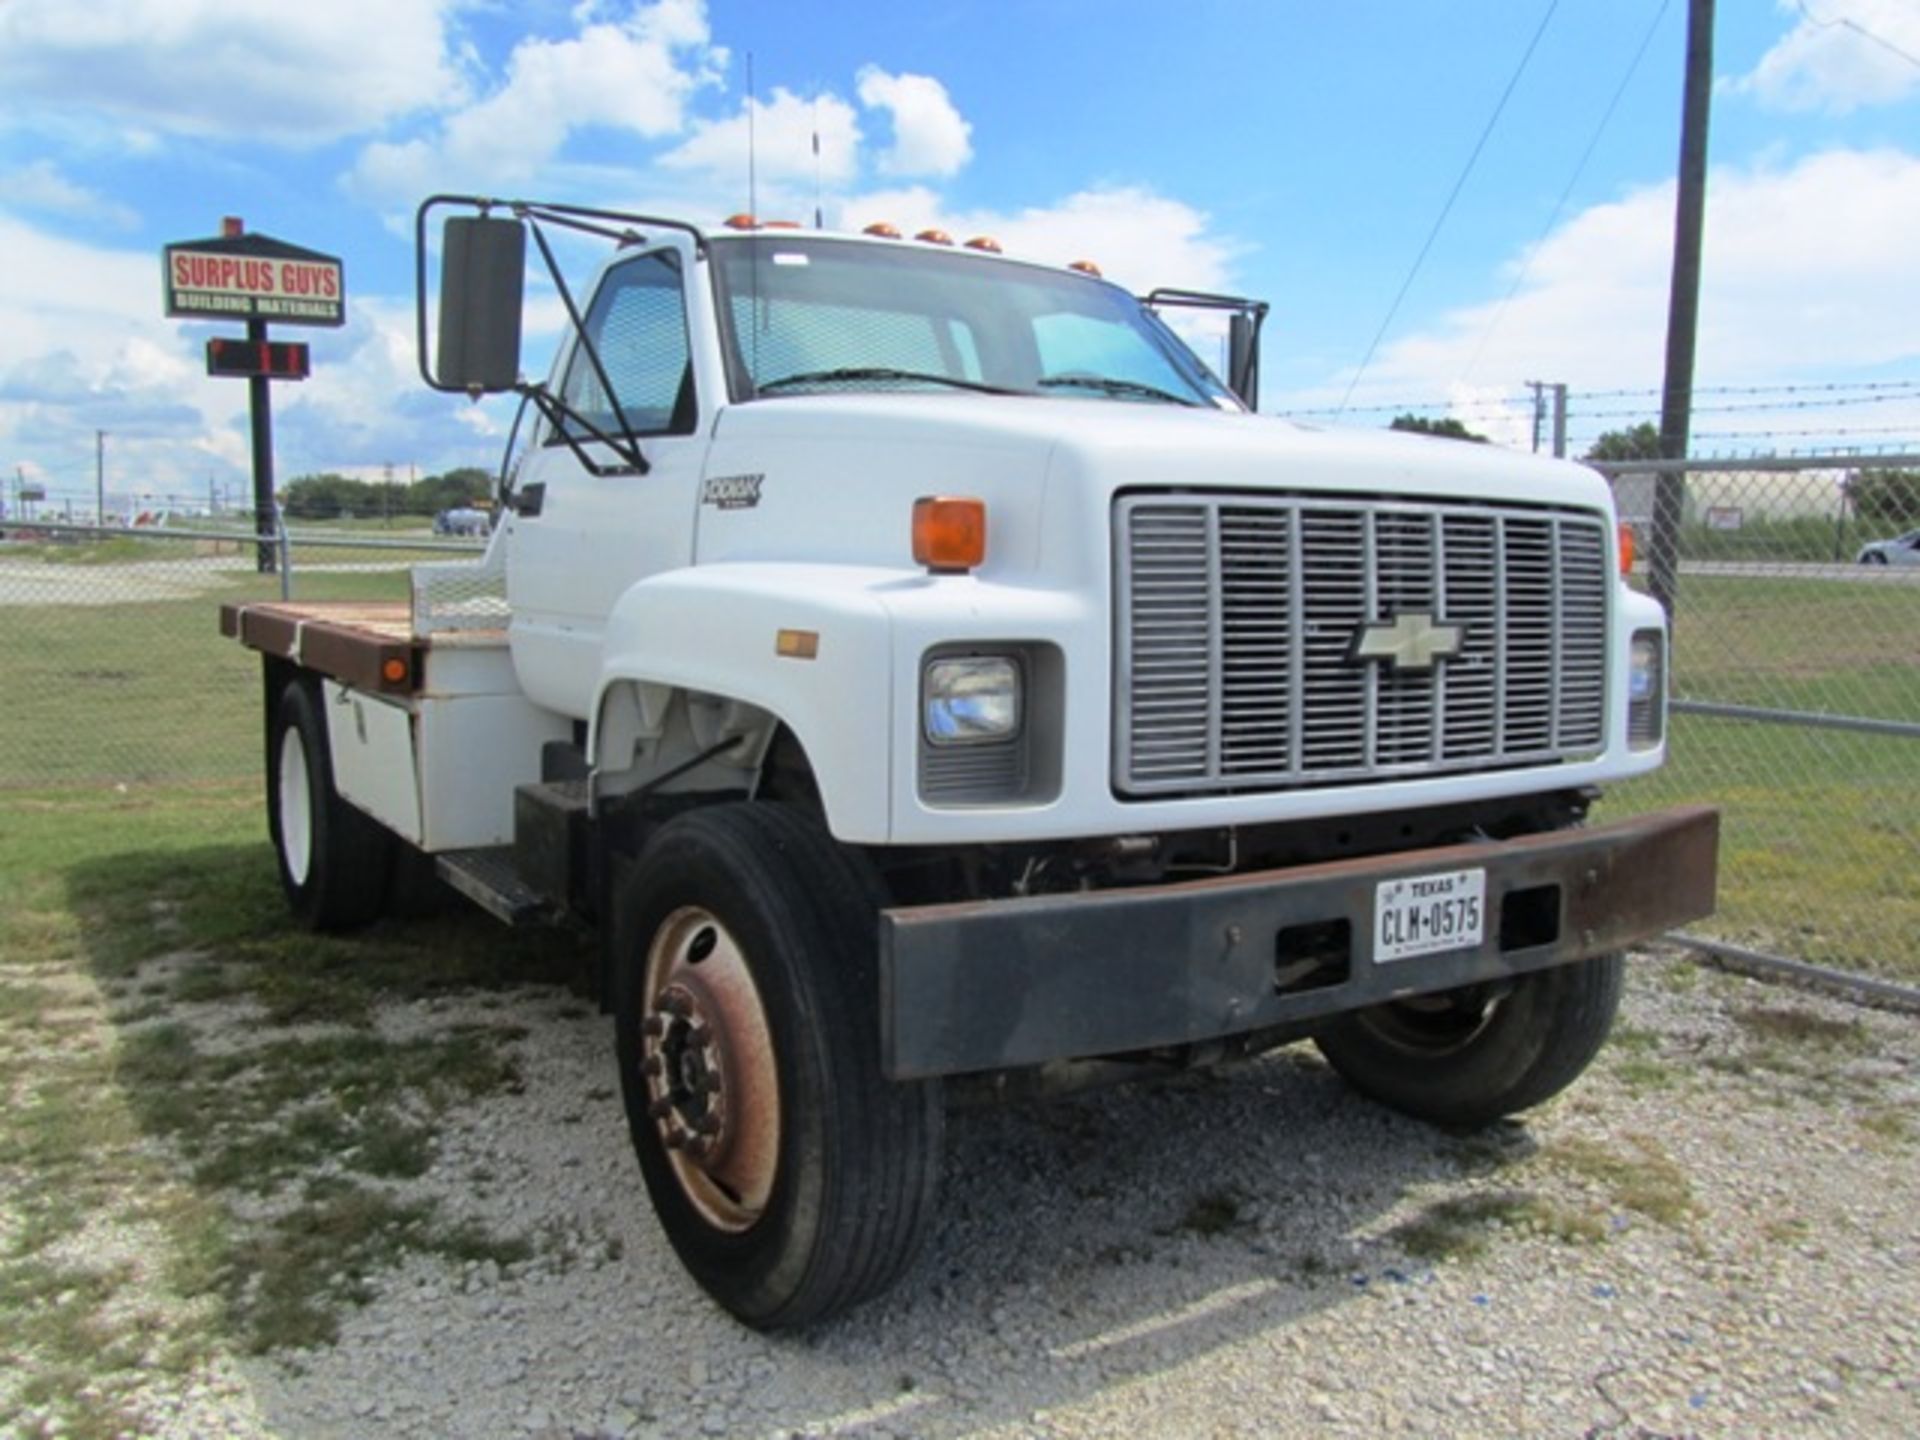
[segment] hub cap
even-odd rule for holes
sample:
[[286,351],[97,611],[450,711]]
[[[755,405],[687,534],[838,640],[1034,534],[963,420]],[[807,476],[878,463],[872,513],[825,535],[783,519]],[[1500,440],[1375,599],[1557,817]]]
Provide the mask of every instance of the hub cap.
[[642,1064],[652,1118],[683,1192],[708,1223],[728,1233],[744,1231],[763,1214],[774,1182],[779,1150],[780,1101],[772,1038],[762,1001],[740,948],[722,924],[705,908],[686,907],[672,913],[655,933],[648,952],[641,1003]]
[[312,818],[308,768],[299,731],[290,725],[283,733],[277,765],[277,777],[280,849],[286,870],[295,885],[302,885],[307,881],[312,855]]

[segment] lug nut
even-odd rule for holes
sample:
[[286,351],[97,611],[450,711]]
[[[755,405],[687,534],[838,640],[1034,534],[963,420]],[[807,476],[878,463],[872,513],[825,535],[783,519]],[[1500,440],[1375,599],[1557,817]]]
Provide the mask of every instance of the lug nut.
[[686,1138],[678,1129],[666,1131],[663,1135],[663,1143],[668,1150],[681,1149],[686,1144]]
[[721,1123],[718,1116],[710,1112],[700,1116],[694,1124],[694,1129],[701,1134],[710,1136],[718,1133],[721,1127]]
[[643,1062],[642,1069],[644,1074],[650,1077],[656,1077],[662,1074],[664,1067],[662,1059],[659,1055],[648,1055]]
[[695,1136],[687,1141],[684,1148],[689,1157],[700,1160],[705,1160],[713,1151],[713,1142],[705,1136]]
[[697,1046],[704,1046],[712,1037],[712,1029],[704,1023],[694,1023],[687,1032],[687,1042]]
[[660,1097],[651,1103],[648,1111],[650,1118],[657,1120],[665,1119],[673,1112],[674,1104],[670,1097]]
[[667,1022],[663,1017],[657,1014],[647,1015],[643,1023],[643,1033],[649,1037],[658,1038],[664,1035],[667,1028]]

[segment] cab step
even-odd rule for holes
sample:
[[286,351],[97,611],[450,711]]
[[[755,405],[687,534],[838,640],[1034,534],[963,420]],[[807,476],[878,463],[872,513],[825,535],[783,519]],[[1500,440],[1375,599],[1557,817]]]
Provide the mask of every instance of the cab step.
[[514,927],[550,919],[549,902],[520,878],[511,845],[442,853],[437,857],[436,872],[446,884],[504,923]]

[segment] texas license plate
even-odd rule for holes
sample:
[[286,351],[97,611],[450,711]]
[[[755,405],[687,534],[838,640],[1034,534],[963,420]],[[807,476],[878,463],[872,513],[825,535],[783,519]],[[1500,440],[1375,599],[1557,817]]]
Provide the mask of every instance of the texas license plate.
[[1376,889],[1374,921],[1374,957],[1377,962],[1395,961],[1422,955],[1478,947],[1484,939],[1486,870],[1476,868],[1407,877],[1381,882]]

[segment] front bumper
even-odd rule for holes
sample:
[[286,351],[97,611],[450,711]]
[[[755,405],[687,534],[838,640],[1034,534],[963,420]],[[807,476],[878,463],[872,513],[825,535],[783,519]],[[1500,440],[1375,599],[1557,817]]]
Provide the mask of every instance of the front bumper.
[[[888,1075],[900,1079],[993,1070],[1206,1041],[1325,1017],[1378,1003],[1548,968],[1612,951],[1712,913],[1716,879],[1718,811],[1687,806],[1584,829],[1298,867],[1287,870],[1118,890],[897,909],[882,912],[880,970],[883,1058]],[[1486,939],[1476,948],[1385,962],[1375,960],[1371,941],[1376,887],[1384,880],[1471,868],[1486,868]],[[1303,985],[1290,947],[1305,935],[1323,961]]]

